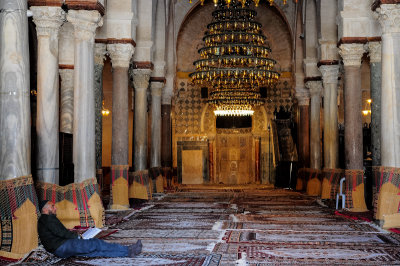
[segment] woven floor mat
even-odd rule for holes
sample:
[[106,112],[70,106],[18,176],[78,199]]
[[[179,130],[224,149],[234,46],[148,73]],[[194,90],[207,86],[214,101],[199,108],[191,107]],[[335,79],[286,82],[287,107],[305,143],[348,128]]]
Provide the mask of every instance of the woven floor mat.
[[287,243],[296,244],[306,244],[340,246],[352,245],[369,246],[400,246],[400,241],[388,233],[384,234],[383,233],[367,234],[364,232],[336,232],[338,231],[330,232],[294,232],[286,231],[288,232],[276,231],[234,231],[228,230],[223,238],[228,243],[245,243],[268,244],[266,243],[281,244]]
[[113,265],[117,266],[124,265],[146,266],[151,265],[169,265],[192,266],[214,266],[218,265],[221,258],[221,256],[217,254],[204,255],[202,254],[188,254],[176,255],[166,254],[160,253],[162,254],[141,254],[134,258],[71,258],[60,261],[55,265],[66,265],[70,266],[81,265],[101,265],[106,266]]
[[181,192],[158,197],[139,210],[131,210],[123,214],[112,214],[107,217],[116,221],[121,217],[125,218],[108,228],[120,230],[104,239],[109,242],[130,245],[141,239],[143,244],[142,254],[135,258],[70,258],[66,260],[57,261],[56,265],[228,265],[383,265],[400,265],[400,235],[388,232],[367,221],[351,219],[343,215],[335,215],[333,210],[318,205],[315,197],[304,196],[300,193],[286,190],[253,190],[242,192]]
[[218,253],[225,254],[221,261],[221,266],[228,262],[237,260],[244,259],[248,265],[330,265],[398,265],[400,258],[400,254],[398,248],[394,247],[376,247],[340,246],[336,247],[326,246],[304,245],[278,244],[265,244],[259,245],[243,244],[217,243],[214,248],[213,253]]
[[372,233],[379,232],[377,228],[372,226],[368,223],[347,223],[343,222],[341,223],[335,222],[322,224],[317,222],[313,223],[288,223],[266,222],[235,222],[227,221],[222,223],[221,229],[249,229],[276,231],[286,231],[309,232],[319,231],[324,232],[357,232],[355,231],[364,232],[368,232]]

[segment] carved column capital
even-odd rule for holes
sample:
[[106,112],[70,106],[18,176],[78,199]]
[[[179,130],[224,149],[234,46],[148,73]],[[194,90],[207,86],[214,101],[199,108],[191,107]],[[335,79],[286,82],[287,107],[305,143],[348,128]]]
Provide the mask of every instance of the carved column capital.
[[128,68],[131,60],[131,58],[134,52],[134,48],[132,44],[124,43],[116,43],[112,44],[108,44],[107,47],[108,52],[109,52],[113,67],[119,67]]
[[381,62],[381,51],[382,53],[381,46],[381,42],[369,42],[368,44],[368,48],[370,60],[370,63],[377,63]]
[[152,75],[154,77],[164,77],[165,75],[165,68],[166,62],[164,61],[155,61],[154,63],[154,67]]
[[104,63],[105,57],[107,53],[106,44],[102,43],[95,43],[95,45],[94,50],[95,48],[94,56],[94,60],[96,65],[104,65]]
[[163,86],[164,88],[164,83],[160,82],[151,82],[151,95],[153,96],[157,96],[161,97],[162,91]]
[[29,9],[33,12],[33,21],[36,25],[37,36],[51,36],[54,38],[58,39],[59,30],[61,26],[65,20],[65,12],[60,7],[50,6],[33,6]]
[[309,90],[308,90],[304,88],[296,88],[296,90],[295,97],[296,97],[298,101],[298,105],[301,106],[309,106],[310,102],[310,94]]
[[337,84],[338,82],[338,78],[340,66],[338,65],[321,65],[319,68],[320,71],[322,75],[322,79],[324,84]]
[[321,97],[322,95],[322,87],[323,89],[322,82],[320,81],[309,81],[305,83],[305,85],[309,90],[310,94],[312,98],[315,97]]
[[94,43],[94,39],[96,28],[103,25],[103,19],[98,11],[92,10],[69,10],[67,15],[67,19],[74,27],[74,34],[75,38],[79,41],[86,41]]
[[363,44],[353,43],[349,44],[341,44],[339,48],[339,53],[341,56],[343,60],[344,65],[347,66],[361,66],[361,58],[365,51],[365,48]]
[[137,90],[147,89],[149,85],[150,75],[152,71],[151,69],[133,69],[131,72],[133,80],[133,85],[136,91]]
[[381,26],[383,34],[390,33],[400,33],[400,5],[396,4],[382,4],[376,11],[378,14],[378,20]]

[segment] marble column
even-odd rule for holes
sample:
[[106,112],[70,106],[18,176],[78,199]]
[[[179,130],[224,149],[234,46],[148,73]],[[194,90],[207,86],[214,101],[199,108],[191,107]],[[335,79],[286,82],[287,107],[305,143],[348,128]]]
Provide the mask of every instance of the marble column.
[[134,51],[132,44],[108,44],[107,49],[109,52],[112,63],[113,71],[113,81],[112,124],[112,146],[111,165],[129,165],[129,106],[128,101],[129,97],[128,84],[129,79],[128,74],[129,63]]
[[161,150],[161,162],[163,167],[172,167],[172,153],[171,132],[171,105],[169,104],[162,104],[161,108],[162,124],[162,129]]
[[5,180],[31,175],[31,136],[30,113],[30,94],[29,59],[28,22],[26,13],[27,11],[27,1],[21,0],[0,1],[0,99],[0,180]]
[[208,136],[208,142],[209,160],[209,182],[210,184],[214,184],[215,183],[214,166],[215,162],[214,161],[214,150],[215,136]]
[[338,110],[337,99],[338,89],[337,91],[338,83],[339,65],[321,65],[319,69],[322,75],[324,96],[323,102],[324,104],[324,161],[324,168],[333,169],[338,168],[338,161],[339,157],[338,148],[339,144],[338,131]]
[[103,189],[103,183],[102,160],[102,119],[103,85],[103,73],[104,63],[106,52],[106,44],[102,43],[95,43],[94,62],[94,75],[95,113],[95,147],[96,169],[96,173],[97,181]]
[[65,22],[60,29],[59,38],[59,59],[59,73],[61,78],[60,91],[60,132],[71,134],[73,133],[73,109],[74,78],[74,29],[71,23]]
[[381,104],[381,165],[400,168],[400,163],[400,112],[399,104],[400,100],[400,15],[400,4],[381,4],[377,11],[379,15],[378,17],[382,30],[382,71]]
[[344,109],[345,115],[344,119],[345,127],[345,169],[363,169],[363,152],[362,115],[361,69],[361,60],[362,56],[365,51],[363,44],[351,44],[344,44],[340,45],[340,50],[339,52],[343,59],[345,75],[344,86]]
[[147,89],[149,85],[149,81],[151,72],[151,69],[132,69],[133,77],[133,81],[135,97],[134,112],[134,146],[133,159],[134,171],[146,170],[147,166]]
[[151,149],[150,163],[150,167],[161,167],[161,93],[164,86],[164,82],[151,82],[151,94],[152,98],[151,109]]
[[37,97],[37,119],[36,126],[38,147],[37,148],[37,177],[39,181],[48,183],[59,184],[59,84],[58,61],[58,40],[60,28],[65,19],[65,13],[60,7],[46,6],[34,6],[30,8],[33,14],[33,20],[36,25],[36,29],[38,40],[38,61],[37,86],[38,90]]
[[317,169],[321,169],[321,152],[320,139],[321,141],[320,132],[320,113],[321,103],[322,85],[322,81],[309,81],[304,84],[309,89],[311,97],[311,106],[310,129],[310,168]]
[[301,93],[296,91],[296,97],[298,101],[299,111],[299,126],[298,124],[299,132],[298,140],[299,158],[299,168],[308,168],[310,165],[310,116],[309,112],[310,98],[309,91],[304,89]]
[[61,78],[60,101],[60,132],[71,134],[73,133],[73,109],[74,111],[73,105],[74,99],[73,101],[74,89],[74,69],[59,69],[59,73]]
[[371,101],[372,99],[371,108],[371,140],[372,162],[372,166],[377,166],[381,165],[381,100],[381,94],[382,74],[381,51],[381,42],[370,42],[368,46],[370,61],[370,83]]
[[95,111],[94,82],[94,39],[96,28],[102,25],[102,18],[98,11],[76,10],[69,10],[67,17],[68,21],[71,22],[74,27],[75,44],[74,51],[74,61],[75,65],[74,72],[74,98],[73,149],[74,177],[74,182],[79,183],[87,179],[95,177],[96,162],[95,159]]

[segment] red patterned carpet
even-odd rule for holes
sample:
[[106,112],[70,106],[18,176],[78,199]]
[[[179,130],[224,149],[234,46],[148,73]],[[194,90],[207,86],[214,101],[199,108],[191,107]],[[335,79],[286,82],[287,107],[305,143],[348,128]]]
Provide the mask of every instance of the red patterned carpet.
[[33,254],[24,261],[43,265],[43,263],[61,265],[272,265],[400,265],[400,235],[383,230],[362,219],[354,220],[345,215],[336,215],[333,210],[319,206],[313,197],[308,197],[292,191],[268,189],[257,190],[245,188],[228,192],[180,192],[159,197],[140,210],[134,210],[117,213],[108,213],[108,219],[118,221],[108,229],[120,229],[115,233],[104,238],[107,241],[124,244],[133,244],[140,238],[143,243],[143,253],[135,258],[96,258],[92,259],[80,258],[71,258],[66,260],[38,259],[40,251]]

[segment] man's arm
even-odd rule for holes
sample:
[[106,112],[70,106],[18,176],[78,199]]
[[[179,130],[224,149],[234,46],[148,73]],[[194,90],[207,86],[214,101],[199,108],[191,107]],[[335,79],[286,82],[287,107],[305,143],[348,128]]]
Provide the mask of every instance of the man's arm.
[[74,232],[69,231],[60,221],[55,215],[53,215],[49,217],[50,219],[48,220],[50,220],[47,227],[53,234],[58,236],[62,238],[71,239],[73,239],[78,238],[78,234]]

